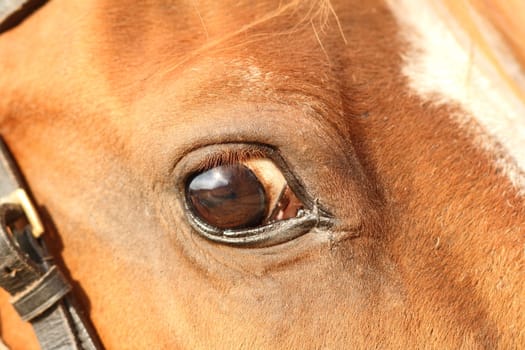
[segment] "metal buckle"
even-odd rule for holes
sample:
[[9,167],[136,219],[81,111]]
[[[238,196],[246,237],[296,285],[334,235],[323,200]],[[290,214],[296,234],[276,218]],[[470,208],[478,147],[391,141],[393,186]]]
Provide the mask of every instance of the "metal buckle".
[[39,238],[44,232],[44,228],[42,223],[37,212],[26,191],[22,188],[18,188],[12,192],[8,195],[0,198],[0,204],[15,204],[19,205],[22,209],[26,217],[32,228],[31,232],[35,238]]

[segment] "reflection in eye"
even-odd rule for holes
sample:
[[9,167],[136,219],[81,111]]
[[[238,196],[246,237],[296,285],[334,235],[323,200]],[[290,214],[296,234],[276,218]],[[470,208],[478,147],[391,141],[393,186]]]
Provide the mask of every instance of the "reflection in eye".
[[269,159],[255,159],[227,165],[217,166],[197,174],[190,179],[186,186],[186,196],[192,210],[197,217],[205,223],[216,228],[228,230],[247,228],[252,228],[276,221],[297,217],[303,207],[302,203],[288,186],[287,182],[279,169]]

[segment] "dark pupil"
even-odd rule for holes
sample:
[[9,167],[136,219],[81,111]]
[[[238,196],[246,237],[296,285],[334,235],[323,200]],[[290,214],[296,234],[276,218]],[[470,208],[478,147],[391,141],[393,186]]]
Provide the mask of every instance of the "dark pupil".
[[242,164],[235,164],[216,167],[192,177],[187,186],[187,195],[193,210],[201,220],[208,224],[221,229],[236,229],[257,226],[264,220],[266,213],[267,200],[263,186],[251,170]]

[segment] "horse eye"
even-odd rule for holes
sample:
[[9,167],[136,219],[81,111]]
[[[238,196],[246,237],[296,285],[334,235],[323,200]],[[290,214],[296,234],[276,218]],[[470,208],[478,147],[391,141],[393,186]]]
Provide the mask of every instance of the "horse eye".
[[297,216],[303,208],[302,203],[291,190],[280,170],[269,159],[256,159],[238,163],[218,166],[194,175],[188,181],[186,187],[186,196],[189,207],[193,214],[206,224],[222,230],[234,230],[252,228]]

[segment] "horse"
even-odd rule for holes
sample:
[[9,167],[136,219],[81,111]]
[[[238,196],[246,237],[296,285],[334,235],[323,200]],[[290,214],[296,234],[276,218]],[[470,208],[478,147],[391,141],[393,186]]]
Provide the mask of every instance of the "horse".
[[[23,173],[44,224],[43,241],[72,286],[72,293],[106,349],[342,349],[515,349],[525,347],[525,152],[525,62],[523,5],[519,2],[375,0],[236,1],[108,0],[78,1],[50,0],[0,35],[0,132]],[[20,320],[4,291],[0,303],[1,338],[10,349],[37,349],[39,344],[29,324]]]

